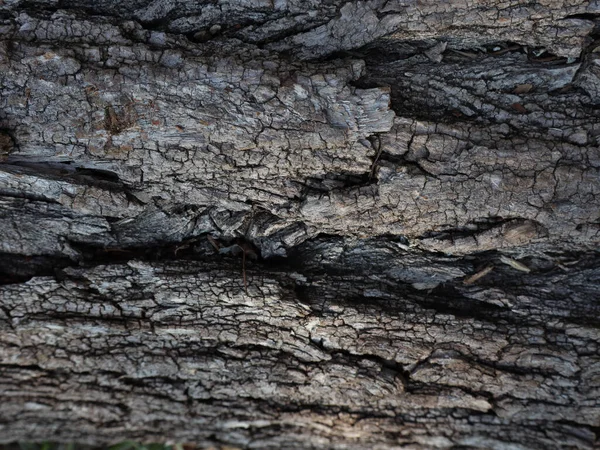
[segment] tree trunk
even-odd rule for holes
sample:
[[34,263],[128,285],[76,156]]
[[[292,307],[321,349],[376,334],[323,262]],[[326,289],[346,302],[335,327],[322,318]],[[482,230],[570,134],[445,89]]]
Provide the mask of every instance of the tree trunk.
[[600,119],[600,4],[596,2],[475,2],[234,0],[228,1],[0,0],[0,437],[0,442],[50,440],[101,445],[125,439],[260,448],[474,448],[509,449],[593,448],[600,433]]

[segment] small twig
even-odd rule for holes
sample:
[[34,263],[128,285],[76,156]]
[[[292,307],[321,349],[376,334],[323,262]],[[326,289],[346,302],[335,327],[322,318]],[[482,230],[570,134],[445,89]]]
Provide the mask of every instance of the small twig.
[[247,281],[245,264],[246,256],[246,251],[245,249],[241,247],[239,248],[242,248],[242,269],[243,279],[246,295],[248,295],[248,290]]
[[482,278],[493,270],[494,266],[487,266],[482,270],[474,274],[463,280],[463,284],[466,285],[470,285]]
[[181,250],[187,249],[195,242],[197,242],[197,239],[193,238],[181,243],[181,245],[176,246],[174,251],[174,255],[177,256],[178,252]]
[[531,272],[531,269],[522,263],[511,258],[501,255],[500,257],[500,261],[505,264],[510,266],[515,269],[523,272],[527,272],[527,273]]
[[185,249],[189,247],[189,244],[187,243],[185,243],[181,245],[175,247],[174,254],[176,257],[178,253],[181,250]]
[[207,239],[213,247],[217,253],[233,253],[236,257],[240,254],[236,252],[234,253],[231,251],[237,247],[242,253],[242,272],[243,282],[246,294],[249,295],[248,290],[248,285],[246,269],[246,257],[250,256],[251,258],[256,257],[256,253],[252,247],[246,242],[242,239],[237,239],[237,241],[230,246],[226,247],[221,250],[221,243],[208,234]]
[[236,245],[242,250],[242,272],[244,285],[247,296],[248,294],[248,286],[246,270],[246,260],[247,256],[256,259],[257,255],[255,251],[249,243],[241,239],[240,239]]
[[520,50],[522,47],[517,45],[518,46],[510,46],[506,48],[496,51],[491,52],[490,54],[496,56],[502,55],[509,52],[516,51]]
[[555,55],[549,55],[551,56],[543,57],[529,57],[530,61],[535,62],[541,62],[541,63],[545,62],[549,62],[558,61],[566,59],[566,58]]
[[473,53],[465,52],[453,49],[450,49],[450,51],[459,55],[466,57],[470,59],[474,59],[477,58],[478,55]]
[[378,161],[382,152],[381,138],[377,135],[377,152],[374,160],[372,166],[369,177],[369,181],[370,180],[374,177]]
[[207,238],[209,242],[214,248],[218,253],[220,249],[220,245],[212,236],[208,235],[207,235]]

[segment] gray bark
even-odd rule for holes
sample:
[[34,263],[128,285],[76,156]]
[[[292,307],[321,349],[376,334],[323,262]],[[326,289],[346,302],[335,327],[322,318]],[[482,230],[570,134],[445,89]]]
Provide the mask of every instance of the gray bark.
[[99,0],[32,1],[0,0],[0,442],[50,440],[100,445],[126,439],[259,448],[593,448],[600,433],[600,258],[600,120],[599,2],[543,2],[281,1]]

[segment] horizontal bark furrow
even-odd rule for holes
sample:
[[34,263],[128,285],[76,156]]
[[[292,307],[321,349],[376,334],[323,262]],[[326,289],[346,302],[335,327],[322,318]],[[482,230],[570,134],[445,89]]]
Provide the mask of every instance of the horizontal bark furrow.
[[[500,419],[489,428],[532,420],[542,428],[551,410],[553,419],[577,422],[583,433],[597,422],[600,409],[594,389],[600,336],[594,327],[573,323],[556,308],[556,318],[542,317],[535,311],[555,301],[565,308],[577,308],[570,300],[535,297],[541,305],[529,305],[528,288],[505,282],[504,296],[514,303],[506,307],[470,306],[480,314],[453,314],[436,309],[445,302],[442,291],[433,291],[425,305],[411,289],[398,292],[391,284],[362,280],[360,275],[305,276],[304,290],[316,289],[311,305],[299,301],[285,272],[249,271],[249,292],[246,296],[237,268],[232,274],[219,269],[207,272],[204,264],[174,262],[168,266],[131,261],[128,265],[66,270],[61,282],[40,278],[23,285],[7,285],[2,288],[4,319],[2,366],[9,408],[2,412],[6,421],[18,408],[25,408],[30,420],[59,404],[80,411],[80,420],[108,422],[137,429],[138,437],[152,440],[164,435],[178,436],[196,408],[205,408],[202,417],[213,417],[213,430],[226,425],[223,420],[241,420],[238,416],[260,414],[267,428],[278,424],[278,408],[289,403],[310,411],[317,405],[366,418],[382,414],[423,420],[441,433],[435,424],[448,408],[487,414]],[[587,272],[576,267],[570,278],[554,275],[573,292],[587,287],[577,279]],[[174,408],[178,417],[154,430],[153,414],[162,417]],[[111,439],[119,429],[92,432],[98,440]],[[252,427],[241,432],[239,443],[249,444]],[[137,415],[135,403],[142,401],[145,419]],[[248,396],[261,405],[256,411],[246,403]],[[390,426],[390,419],[378,418],[379,427]],[[388,440],[371,436],[372,442],[384,443]],[[57,383],[58,393],[46,384]],[[329,432],[314,434],[327,439]]]
[[[180,1],[176,3],[165,0],[126,2],[118,5],[110,1],[91,3],[79,0],[60,2],[60,7],[76,11],[85,10],[97,14],[136,20],[150,30],[156,30],[154,40],[164,39],[164,32],[183,34],[200,43],[223,38],[235,38],[245,42],[266,46],[276,50],[292,52],[304,58],[322,57],[337,51],[355,49],[383,39],[390,48],[408,41],[428,39],[447,39],[456,46],[464,49],[505,41],[527,45],[536,49],[547,49],[553,53],[576,58],[588,41],[587,36],[594,27],[594,20],[600,13],[600,5],[595,1],[587,2],[545,1],[505,3],[493,0],[473,2],[452,2],[448,3],[428,2],[371,0],[367,1],[254,1],[238,0],[225,3]],[[24,3],[31,8],[45,7],[49,13],[55,11],[57,5],[53,2],[39,1],[16,2],[15,8]]]

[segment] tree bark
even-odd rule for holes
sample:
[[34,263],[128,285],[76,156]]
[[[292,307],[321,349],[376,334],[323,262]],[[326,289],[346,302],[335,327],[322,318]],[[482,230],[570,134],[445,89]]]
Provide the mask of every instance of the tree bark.
[[0,442],[48,440],[102,445],[124,439],[259,448],[492,448],[594,448],[600,433],[600,149],[600,4],[596,2],[472,2],[235,0],[229,1],[0,0],[0,396]]

